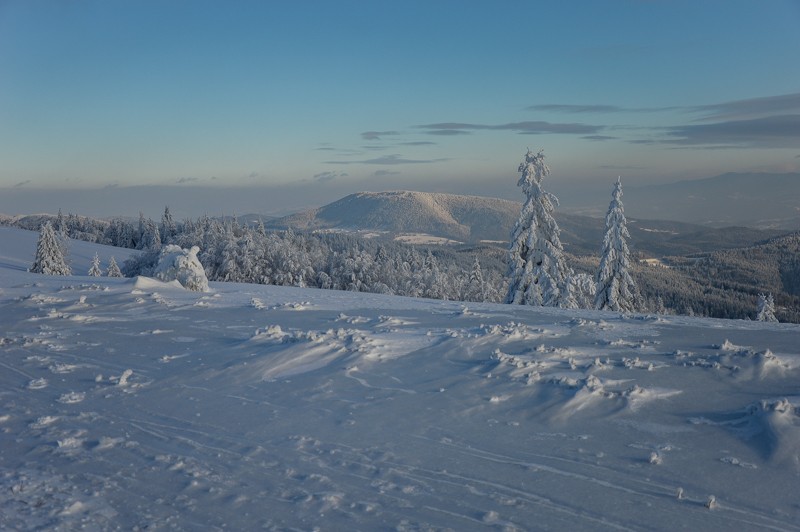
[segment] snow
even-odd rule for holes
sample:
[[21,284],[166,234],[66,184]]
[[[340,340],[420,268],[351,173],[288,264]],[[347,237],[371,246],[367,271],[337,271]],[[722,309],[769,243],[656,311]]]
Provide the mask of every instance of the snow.
[[429,246],[432,245],[447,245],[462,244],[463,242],[458,241],[443,237],[435,236],[424,233],[403,233],[394,237],[395,241],[413,245]]
[[203,292],[208,292],[208,279],[198,257],[199,247],[194,246],[190,249],[184,249],[176,245],[165,245],[160,251],[157,265],[154,270],[154,276],[161,281],[169,282],[176,281],[186,289]]
[[[672,530],[677,529],[800,530],[800,510],[795,496],[800,474],[800,359],[798,325],[427,300],[348,292],[211,282],[209,292],[196,292],[154,279],[39,275],[25,271],[36,249],[36,232],[2,229],[0,241],[0,529],[85,529],[451,530]],[[122,251],[75,242],[73,271],[86,273],[94,253],[125,259]]]

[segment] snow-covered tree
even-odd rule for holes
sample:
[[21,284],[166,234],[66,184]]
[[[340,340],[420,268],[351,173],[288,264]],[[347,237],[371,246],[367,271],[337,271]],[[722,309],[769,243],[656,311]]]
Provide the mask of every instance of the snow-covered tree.
[[542,190],[542,181],[551,171],[545,163],[542,150],[535,154],[529,150],[518,169],[521,174],[518,184],[526,195],[526,199],[512,233],[511,243],[509,251],[509,287],[506,299],[506,303],[551,306],[576,309],[577,305],[570,289],[569,276],[571,272],[565,261],[562,244],[559,237],[560,230],[552,214],[558,201],[554,195]]
[[486,285],[477,255],[474,257],[474,262],[467,281],[464,286],[462,298],[465,301],[481,302],[486,301]]
[[261,277],[261,258],[259,254],[260,249],[253,237],[253,235],[249,230],[238,240],[230,239],[223,250],[223,261],[218,273],[221,277],[223,281],[244,282],[252,283],[257,282]]
[[59,240],[50,222],[46,222],[41,228],[34,262],[29,271],[49,275],[71,275],[71,270],[66,262],[62,245]]
[[775,315],[775,305],[772,293],[768,294],[759,294],[758,299],[758,309],[756,319],[757,321],[768,322],[777,322],[779,321]]
[[264,225],[263,220],[260,216],[258,222],[256,226],[256,231],[258,235],[262,237],[266,236],[266,230]]
[[635,283],[629,273],[630,263],[630,252],[626,240],[631,237],[626,226],[626,221],[623,204],[621,200],[622,190],[621,178],[617,179],[612,193],[612,197],[606,217],[606,230],[602,246],[600,266],[596,278],[596,292],[594,306],[600,310],[610,310],[620,312],[632,312],[638,310],[640,306],[640,295]]
[[166,206],[161,220],[160,237],[162,243],[171,243],[177,233],[177,227],[171,214],[168,206]]
[[184,249],[176,245],[168,245],[161,248],[157,265],[154,270],[154,277],[162,281],[168,282],[176,279],[184,288],[195,291],[207,292],[209,290],[207,278],[204,269],[197,256],[199,249],[196,245],[189,249]]
[[156,223],[150,219],[148,219],[143,221],[141,237],[137,246],[137,249],[153,251],[157,251],[160,250],[162,244],[160,236],[160,232]]
[[61,209],[59,208],[57,215],[55,224],[54,229],[56,233],[66,237],[67,233],[67,227],[66,223],[65,218]]
[[92,265],[87,273],[88,276],[99,277],[102,275],[102,271],[100,267],[100,259],[97,253],[95,253],[92,261]]
[[593,308],[596,291],[596,283],[591,275],[584,273],[578,273],[570,276],[571,290],[577,304],[578,308],[588,309]]
[[123,276],[114,256],[110,256],[108,267],[106,273],[107,277],[121,277]]

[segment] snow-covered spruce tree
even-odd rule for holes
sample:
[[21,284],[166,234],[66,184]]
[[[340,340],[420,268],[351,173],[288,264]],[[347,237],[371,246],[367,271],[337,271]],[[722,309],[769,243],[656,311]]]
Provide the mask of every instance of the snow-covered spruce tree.
[[775,315],[775,305],[772,293],[768,294],[759,294],[758,299],[758,309],[756,319],[757,321],[768,322],[777,322],[779,321]]
[[612,193],[612,197],[606,217],[606,228],[601,253],[601,259],[596,279],[596,292],[594,304],[595,308],[601,310],[610,310],[618,312],[632,312],[638,310],[640,306],[640,297],[638,289],[629,273],[630,261],[630,254],[626,239],[631,238],[626,226],[626,221],[623,204],[621,200],[622,190],[621,178],[617,179]]
[[152,251],[160,251],[162,244],[158,225],[150,219],[144,221],[143,230],[137,249]]
[[102,275],[102,271],[100,267],[100,259],[97,253],[95,253],[92,261],[92,265],[87,273],[88,276],[99,277]]
[[66,262],[62,246],[50,222],[47,222],[41,227],[34,262],[29,271],[35,273],[39,273],[47,275],[71,275],[71,270]]
[[106,273],[107,277],[121,277],[123,276],[114,256],[110,256],[108,267]]
[[160,239],[162,244],[170,244],[177,234],[178,230],[168,206],[165,206],[165,209],[162,215],[160,231]]
[[541,182],[550,172],[549,167],[545,164],[542,150],[535,154],[528,150],[524,160],[520,165],[518,170],[521,174],[518,184],[526,195],[526,199],[512,233],[509,254],[509,287],[505,302],[512,304],[539,305],[566,308],[577,308],[577,304],[571,292],[569,279],[571,272],[565,261],[562,245],[559,236],[560,231],[552,213],[558,201],[554,195],[543,190]]
[[464,286],[462,297],[463,301],[480,302],[486,301],[486,285],[484,280],[482,270],[477,255],[476,255],[467,281]]

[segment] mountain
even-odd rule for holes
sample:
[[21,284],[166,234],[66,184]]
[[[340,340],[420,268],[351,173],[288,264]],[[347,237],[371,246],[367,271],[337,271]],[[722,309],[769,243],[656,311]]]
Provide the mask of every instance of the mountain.
[[[383,232],[392,237],[408,233],[428,235],[441,239],[467,243],[493,242],[505,245],[521,208],[521,203],[502,199],[448,194],[407,191],[388,191],[384,192],[363,192],[352,194],[325,206],[269,221],[267,226],[275,229],[322,230]],[[749,245],[771,238],[786,231],[739,228],[716,229],[696,224],[668,221],[629,219],[633,249],[652,256],[688,254]],[[602,218],[568,214],[556,211],[555,216],[562,231],[562,240],[567,251],[577,254],[597,254],[606,223]]]
[[715,226],[738,225],[760,228],[795,230],[800,229],[800,173],[728,173],[706,179],[683,181],[669,184],[640,187],[626,187],[624,197],[627,213],[637,216],[676,220]]
[[335,229],[384,231],[392,233],[422,233],[460,241],[506,240],[519,212],[519,204],[508,200],[437,193],[428,193],[409,191],[389,191],[385,192],[363,192],[352,194],[325,206],[279,219],[269,224],[274,227],[291,227],[306,230]]

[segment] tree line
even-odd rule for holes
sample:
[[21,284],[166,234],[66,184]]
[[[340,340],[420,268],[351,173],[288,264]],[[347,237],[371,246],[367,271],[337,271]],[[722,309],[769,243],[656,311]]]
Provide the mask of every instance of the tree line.
[[[519,168],[521,186],[526,197],[505,256],[492,248],[461,250],[445,247],[421,247],[339,233],[300,233],[292,231],[267,231],[261,221],[254,225],[240,224],[235,218],[219,219],[206,216],[176,222],[166,207],[159,223],[140,214],[138,222],[117,218],[105,221],[70,214],[19,220],[14,225],[30,229],[39,228],[43,257],[37,256],[32,272],[64,274],[70,270],[50,265],[59,239],[71,238],[143,251],[123,264],[121,272],[127,276],[152,274],[162,245],[199,246],[199,257],[209,280],[357,291],[427,298],[556,306],[566,308],[593,308],[623,312],[639,311],[750,319],[770,314],[761,312],[768,300],[771,312],[782,321],[800,322],[800,235],[776,240],[772,245],[715,252],[696,260],[674,257],[669,268],[647,267],[631,261],[620,179],[615,183],[606,219],[606,229],[599,257],[575,257],[564,252],[552,213],[559,200],[542,189],[542,180],[550,173],[542,153],[528,152]],[[96,275],[101,271],[96,260],[87,274]],[[113,275],[119,271],[114,263]]]

